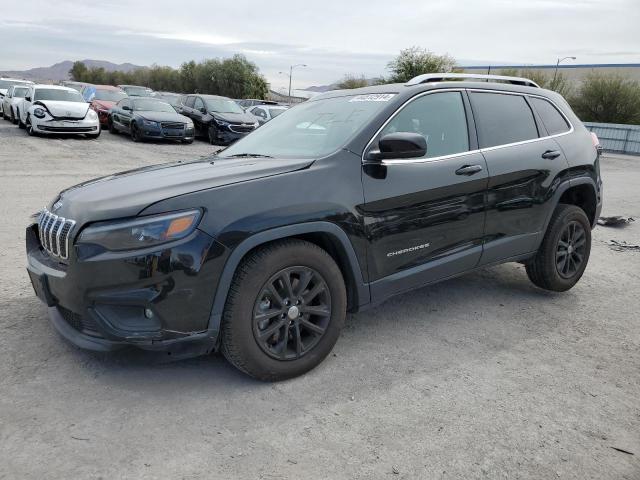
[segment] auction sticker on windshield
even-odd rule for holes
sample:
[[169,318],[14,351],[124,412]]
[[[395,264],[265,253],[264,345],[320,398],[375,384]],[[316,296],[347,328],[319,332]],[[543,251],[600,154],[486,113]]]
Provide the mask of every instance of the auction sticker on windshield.
[[386,102],[393,98],[397,94],[391,93],[387,93],[385,94],[368,94],[358,95],[349,100],[349,102]]

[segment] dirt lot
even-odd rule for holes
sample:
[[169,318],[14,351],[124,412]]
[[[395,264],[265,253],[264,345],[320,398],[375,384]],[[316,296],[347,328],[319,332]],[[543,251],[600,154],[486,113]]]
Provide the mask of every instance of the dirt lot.
[[607,245],[611,239],[640,243],[640,158],[607,156],[603,161],[606,203],[603,214],[633,216],[639,220],[626,229],[596,228],[590,265],[578,286],[565,294],[549,294],[531,286],[521,265],[507,264],[404,295],[374,310],[349,317],[346,328],[332,356],[305,377],[277,384],[258,383],[238,373],[220,355],[160,365],[151,354],[134,352],[105,355],[86,353],[64,342],[47,322],[44,306],[34,297],[25,271],[24,228],[30,215],[63,188],[92,177],[152,163],[195,157],[213,152],[209,145],[198,140],[192,145],[140,144],[104,133],[98,140],[31,138],[5,121],[0,121],[0,212],[3,223],[0,238],[0,479],[107,479],[176,478],[248,479],[509,478],[640,479],[640,252],[616,252]]

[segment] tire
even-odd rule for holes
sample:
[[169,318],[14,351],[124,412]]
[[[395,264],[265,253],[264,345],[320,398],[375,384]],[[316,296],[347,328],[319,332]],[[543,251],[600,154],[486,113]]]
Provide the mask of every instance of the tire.
[[187,140],[182,140],[182,143],[187,144],[192,144],[194,141],[194,139],[189,139]]
[[526,271],[529,278],[535,285],[546,290],[560,292],[569,290],[580,280],[588,263],[591,246],[591,225],[584,211],[575,205],[559,204],[554,212],[540,247],[535,257],[526,264]]
[[31,136],[37,136],[37,132],[34,130],[33,129],[31,121],[30,114],[27,114],[26,122],[25,123],[25,127],[28,135]]
[[216,145],[217,137],[217,129],[214,125],[210,125],[207,130],[207,136],[208,140],[211,145]]
[[17,109],[18,126],[21,130],[22,129],[26,128],[25,124],[22,121],[20,115],[20,111],[18,110]]
[[111,117],[109,117],[108,120],[108,129],[111,134],[117,134],[119,133],[115,126]]
[[142,140],[141,135],[140,137],[139,129],[136,124],[137,123],[132,123],[130,129],[130,133],[131,137],[134,142],[141,142]]
[[[221,350],[228,361],[241,371],[257,379],[265,381],[277,381],[301,375],[318,365],[330,353],[338,338],[345,321],[347,300],[344,280],[340,270],[331,256],[317,245],[301,240],[283,240],[259,248],[242,261],[237,270],[228,294],[222,321]],[[282,277],[289,278],[293,297],[303,300],[295,305],[293,300],[286,304],[288,296]],[[266,288],[274,282],[275,288],[276,295],[272,295]],[[303,338],[307,345],[298,348],[297,338]],[[301,284],[303,277],[308,275],[306,287]],[[264,311],[272,313],[268,317],[264,315]]]
[[16,116],[14,114],[13,109],[11,109],[10,121],[14,124],[18,123],[17,122]]

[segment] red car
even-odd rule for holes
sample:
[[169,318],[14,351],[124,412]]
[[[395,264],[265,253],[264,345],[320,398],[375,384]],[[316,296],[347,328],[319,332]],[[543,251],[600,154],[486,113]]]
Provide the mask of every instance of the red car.
[[98,114],[99,120],[102,126],[107,126],[109,110],[119,101],[128,96],[122,89],[109,85],[87,85],[82,89],[82,94],[86,101],[90,103],[90,108],[94,110]]

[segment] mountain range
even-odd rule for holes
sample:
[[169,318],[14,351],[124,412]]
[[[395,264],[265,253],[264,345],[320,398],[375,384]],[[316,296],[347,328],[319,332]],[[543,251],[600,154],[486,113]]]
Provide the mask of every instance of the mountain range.
[[[7,76],[41,82],[57,82],[69,79],[69,70],[72,68],[74,61],[66,60],[47,67],[40,67],[19,71],[4,71],[0,72],[0,76]],[[117,64],[107,61],[86,59],[81,61],[89,68],[95,67],[98,68],[103,68],[107,71],[120,71],[129,72],[143,67],[129,63]]]

